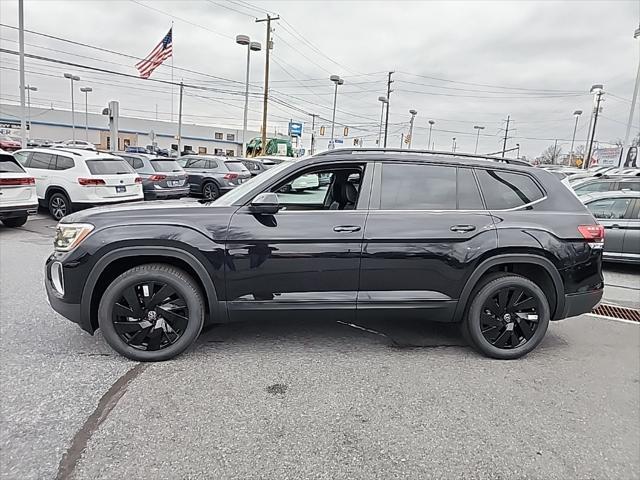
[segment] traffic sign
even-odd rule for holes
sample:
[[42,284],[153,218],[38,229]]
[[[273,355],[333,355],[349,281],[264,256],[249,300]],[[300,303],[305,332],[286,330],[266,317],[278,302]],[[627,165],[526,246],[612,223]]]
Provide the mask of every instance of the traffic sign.
[[289,124],[289,136],[295,137],[299,137],[302,136],[303,124],[300,122],[296,122],[290,121]]

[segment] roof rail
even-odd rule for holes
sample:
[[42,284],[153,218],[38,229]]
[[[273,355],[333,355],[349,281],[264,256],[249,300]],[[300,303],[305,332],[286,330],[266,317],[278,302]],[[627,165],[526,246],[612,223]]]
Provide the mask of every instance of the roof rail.
[[423,150],[413,150],[394,148],[340,148],[315,154],[314,156],[323,156],[348,153],[348,154],[369,153],[399,153],[425,155],[434,155],[469,158],[507,163],[516,165],[531,166],[530,163],[524,160],[486,155],[482,155],[467,153],[461,153],[445,151]]
[[72,154],[78,156],[82,156],[81,153],[80,154],[77,150],[79,149],[74,149],[58,147],[54,147],[56,148],[51,148],[49,149],[55,152],[56,151],[60,151]]

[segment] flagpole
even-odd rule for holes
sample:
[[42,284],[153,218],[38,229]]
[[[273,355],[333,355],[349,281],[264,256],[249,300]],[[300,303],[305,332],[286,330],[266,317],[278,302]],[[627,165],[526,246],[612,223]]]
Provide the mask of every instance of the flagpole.
[[178,146],[178,156],[182,155],[181,154],[182,146],[181,134],[182,124],[182,117],[183,95],[183,83],[181,80],[180,86],[179,105],[178,128],[177,138]]
[[[175,121],[174,120],[174,55],[172,52],[171,59],[171,122]],[[174,21],[171,21],[171,33],[172,37],[171,40],[173,45],[173,37],[174,33],[173,31],[174,25]],[[175,49],[172,50],[175,52]]]

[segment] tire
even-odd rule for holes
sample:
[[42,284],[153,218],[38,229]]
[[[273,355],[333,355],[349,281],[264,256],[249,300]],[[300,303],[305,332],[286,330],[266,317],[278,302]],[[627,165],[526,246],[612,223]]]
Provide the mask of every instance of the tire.
[[24,216],[18,217],[7,218],[1,221],[7,227],[13,228],[22,226],[23,225],[27,222],[28,217],[29,216],[25,215]]
[[139,361],[163,361],[175,357],[192,345],[202,330],[204,319],[204,302],[203,295],[196,281],[184,271],[170,265],[157,263],[137,266],[121,274],[106,289],[100,301],[98,312],[98,323],[106,341],[115,351],[132,360]]
[[217,184],[213,182],[205,182],[202,187],[202,193],[204,198],[208,200],[214,200],[220,197],[220,190]]
[[72,213],[72,205],[68,197],[64,193],[56,192],[51,194],[49,198],[47,203],[49,211],[52,217],[58,221],[62,219],[63,217]]
[[474,291],[471,296],[473,300],[469,306],[462,326],[465,337],[474,348],[485,356],[498,359],[514,359],[522,357],[533,350],[543,339],[548,327],[550,318],[550,310],[547,298],[538,285],[523,276],[507,273],[498,273],[487,277]]

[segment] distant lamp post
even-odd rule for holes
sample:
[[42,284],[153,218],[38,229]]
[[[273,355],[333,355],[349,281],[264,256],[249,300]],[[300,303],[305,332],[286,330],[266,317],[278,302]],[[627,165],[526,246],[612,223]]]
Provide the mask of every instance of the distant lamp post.
[[519,159],[520,157],[519,152],[520,154],[520,144],[518,143],[516,144],[517,150],[517,154],[516,158]]
[[412,135],[414,123],[415,116],[416,116],[418,112],[416,110],[412,109],[409,112],[411,115],[410,125],[409,134],[408,148],[411,149],[412,140],[413,136]]
[[380,101],[382,106],[381,110],[381,114],[379,132],[378,141],[377,143],[379,148],[381,142],[382,134],[383,120],[384,116],[385,106],[388,102],[388,100],[386,96],[379,96],[377,101]]
[[71,102],[72,124],[72,139],[75,145],[75,117],[74,96],[74,92],[73,81],[80,81],[80,77],[69,73],[64,73],[64,78],[70,79],[71,91]]
[[456,142],[456,137],[453,137],[452,140],[452,152],[456,153],[455,152],[457,147]]
[[570,164],[571,164],[573,160],[574,150],[574,145],[577,128],[578,123],[580,115],[583,113],[582,110],[575,110],[573,114],[575,118],[575,120],[572,139],[570,153]]
[[27,92],[28,120],[29,139],[30,137],[31,139],[32,127],[31,119],[30,100],[30,93],[31,91],[35,92],[38,91],[37,87],[36,87],[28,85],[24,87]]
[[91,87],[81,87],[80,90],[81,92],[85,93],[85,134],[86,138],[84,139],[88,142],[89,141],[88,126],[88,93],[93,91]]
[[[430,120],[428,121],[429,125],[429,135],[427,148],[430,149],[432,148],[431,142],[432,134],[432,129],[435,122],[434,120]],[[434,147],[433,149],[435,150]]]
[[330,79],[335,85],[334,99],[333,110],[332,120],[331,139],[331,144],[330,148],[335,148],[334,130],[335,128],[335,115],[336,111],[337,99],[338,86],[343,85],[345,81],[337,75],[330,75]]
[[243,125],[242,148],[242,155],[246,155],[246,149],[247,143],[246,138],[247,134],[248,112],[249,90],[250,62],[250,55],[252,51],[256,52],[261,50],[261,44],[258,42],[251,42],[249,36],[243,35],[236,35],[236,43],[240,45],[247,46],[246,78],[245,93],[245,99],[244,112]]
[[475,147],[475,153],[477,154],[479,139],[480,131],[486,129],[484,128],[486,127],[482,126],[475,125],[473,128],[477,130],[477,135]]

